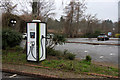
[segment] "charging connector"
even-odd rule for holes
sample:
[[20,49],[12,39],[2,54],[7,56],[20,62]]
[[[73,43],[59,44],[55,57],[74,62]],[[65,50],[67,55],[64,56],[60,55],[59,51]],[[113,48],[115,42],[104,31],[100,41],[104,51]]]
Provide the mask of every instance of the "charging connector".
[[27,56],[27,58],[30,54],[30,52],[32,56],[35,60],[36,59],[34,55],[33,54],[33,49],[35,45],[35,43],[36,42],[32,41],[30,43],[30,48],[29,52]]
[[41,42],[42,54],[39,60],[42,58],[44,53],[43,42],[43,40],[42,42],[43,38],[47,38],[42,35],[41,38]]

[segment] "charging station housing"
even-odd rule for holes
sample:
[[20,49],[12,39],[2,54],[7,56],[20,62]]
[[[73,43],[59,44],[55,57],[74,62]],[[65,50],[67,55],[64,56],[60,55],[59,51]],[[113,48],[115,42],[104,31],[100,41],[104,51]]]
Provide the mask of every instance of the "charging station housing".
[[26,26],[27,24],[27,30],[26,28],[27,32],[27,47],[26,45],[27,49],[26,54],[27,61],[37,61],[35,62],[41,61],[46,59],[46,33],[47,35],[46,31],[47,27],[46,28],[46,23],[44,22],[27,22]]

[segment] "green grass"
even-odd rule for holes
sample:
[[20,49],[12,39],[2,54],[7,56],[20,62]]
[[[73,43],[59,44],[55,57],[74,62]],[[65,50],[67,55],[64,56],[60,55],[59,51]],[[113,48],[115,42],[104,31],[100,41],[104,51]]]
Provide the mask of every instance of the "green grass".
[[[20,63],[23,64],[33,64],[41,66],[49,67],[53,69],[54,68],[60,70],[67,71],[71,71],[76,73],[87,72],[96,73],[103,74],[107,75],[118,76],[118,70],[117,68],[107,67],[100,66],[93,64],[90,62],[88,62],[84,60],[80,61],[76,60],[70,60],[62,59],[54,60],[50,59],[52,60],[47,60],[37,63],[31,62],[27,62],[26,59],[26,55],[25,53],[21,53],[21,51],[15,52],[7,51],[3,50],[3,52],[2,59],[3,63],[10,63],[8,62],[16,64]],[[39,68],[38,66],[37,68]]]
[[4,62],[17,63],[26,63],[26,55],[18,52],[11,52],[13,53],[9,52],[6,54],[2,54],[2,58],[3,64]]

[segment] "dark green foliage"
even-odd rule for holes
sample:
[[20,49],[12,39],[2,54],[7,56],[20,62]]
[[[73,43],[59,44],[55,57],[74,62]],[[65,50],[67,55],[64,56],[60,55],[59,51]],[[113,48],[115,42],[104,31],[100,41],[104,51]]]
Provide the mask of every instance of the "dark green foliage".
[[96,31],[93,33],[87,33],[80,37],[89,38],[97,38],[98,36],[101,32],[100,31]]
[[15,31],[8,29],[4,29],[2,32],[2,48],[5,49],[7,48],[5,47],[16,47],[14,46],[19,45],[22,39],[22,35],[19,33]]
[[23,49],[23,48],[19,46],[14,46],[16,47],[11,48],[19,52],[24,50]]
[[[11,28],[9,29],[14,30],[18,32],[22,32],[22,34],[25,30],[26,23],[25,22],[22,18],[21,16],[20,18],[20,16],[8,13],[3,13],[2,16],[2,29]],[[14,19],[18,22],[13,26],[10,22],[11,18],[12,19]]]
[[90,55],[87,55],[85,60],[89,62],[91,62],[92,59]]
[[55,34],[53,38],[53,40],[57,46],[57,44],[63,45],[61,44],[65,43],[66,40],[64,36],[56,34]]
[[66,50],[64,52],[65,59],[74,60],[76,55],[71,53]]
[[68,50],[65,49],[64,51],[64,55],[66,55],[68,51]]
[[47,47],[47,55],[51,56],[55,56],[59,59],[63,59],[74,60],[75,58],[75,54],[73,54],[67,51],[67,50],[63,52],[57,50]]
[[55,56],[54,51],[54,50],[48,47],[47,48],[47,55],[50,55]]
[[51,56],[58,56],[62,55],[62,52],[55,50],[51,48],[47,47],[47,54]]
[[95,31],[94,35],[96,39],[98,36],[99,34],[100,36],[101,31]]
[[59,44],[59,45],[63,45],[66,41],[65,37],[62,35],[56,34],[54,35],[50,38],[50,39],[48,47],[50,48],[54,48],[55,46]]
[[75,58],[75,54],[69,53],[68,52],[65,56],[65,59],[74,60]]

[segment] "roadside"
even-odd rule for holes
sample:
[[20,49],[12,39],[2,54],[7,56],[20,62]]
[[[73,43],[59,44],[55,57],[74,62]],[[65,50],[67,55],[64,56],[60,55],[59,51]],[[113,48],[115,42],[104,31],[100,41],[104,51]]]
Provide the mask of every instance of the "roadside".
[[12,73],[8,72],[8,69],[6,73],[5,71],[3,72],[2,73],[2,79],[4,80],[6,78],[13,78],[11,79],[15,78],[13,79],[18,78],[25,78],[23,79],[27,78],[29,79],[30,78],[35,78],[30,76],[25,75],[21,75],[14,73]]
[[118,45],[119,46],[120,45],[119,42],[119,38],[110,38],[109,40],[103,41],[98,41],[97,38],[68,38],[68,41],[65,43],[76,43],[85,44],[98,45]]
[[113,43],[100,43],[88,42],[74,42],[70,41],[72,42],[68,41],[65,43],[76,43],[85,44],[98,45],[111,45],[120,46],[120,44],[116,43],[115,44]]
[[[97,40],[97,38],[80,38],[83,40]],[[109,40],[119,40],[120,38],[109,38]],[[79,38],[66,38],[69,39],[81,39]]]
[[103,66],[110,67],[110,66],[114,68],[118,68],[118,65],[116,64],[108,63],[104,62],[100,62],[92,61],[92,63],[96,65]]
[[58,59],[57,56],[50,57],[52,56],[47,57],[47,60],[37,63],[33,62],[27,62],[25,58],[25,54],[20,52],[10,52],[6,54],[3,50],[4,54],[3,52],[3,56],[2,59],[3,57],[2,63],[3,61],[2,67],[3,65],[3,71],[8,71],[8,72],[10,71],[17,73],[32,75],[37,76],[35,75],[42,76],[46,76],[50,77],[50,76],[57,78],[104,78],[102,77],[109,78],[117,78],[118,73],[118,69],[116,68],[98,65],[96,65],[92,63],[84,61],[72,60],[68,60]]
[[[118,68],[118,64],[113,64],[109,62],[110,63],[106,62],[100,62],[92,61],[92,63],[96,65],[101,66],[109,67]],[[81,60],[78,58],[76,58],[76,60]]]
[[43,76],[44,77],[59,78],[104,78],[104,77],[92,75],[80,74],[75,73],[70,71],[71,72],[68,71],[64,72],[60,70],[47,69],[41,68],[33,67],[22,65],[8,64],[3,64],[3,68],[2,66],[3,70],[3,71],[8,72],[17,72],[19,74],[27,74],[33,76],[40,76],[38,77]]
[[[62,53],[60,51],[52,50],[51,49],[47,50],[49,53],[49,55],[47,55],[47,60],[38,63],[32,62],[27,62],[26,59],[26,54],[24,53],[22,48],[18,46],[12,48],[8,48],[5,50],[3,50],[2,60],[3,64],[3,68],[2,70],[6,72],[11,72],[21,74],[31,75],[36,76],[50,77],[55,78],[118,78],[118,68],[109,66],[102,66],[97,64],[97,65],[91,62],[83,60],[74,60],[74,54],[73,56],[70,52],[66,52],[66,51]],[[72,60],[66,59],[65,60],[66,57],[71,59],[72,56]],[[64,56],[65,58],[63,58]],[[67,54],[69,55],[66,55]]]

